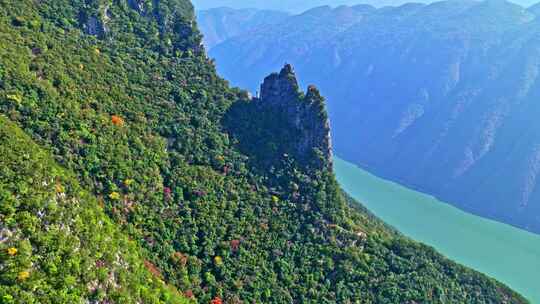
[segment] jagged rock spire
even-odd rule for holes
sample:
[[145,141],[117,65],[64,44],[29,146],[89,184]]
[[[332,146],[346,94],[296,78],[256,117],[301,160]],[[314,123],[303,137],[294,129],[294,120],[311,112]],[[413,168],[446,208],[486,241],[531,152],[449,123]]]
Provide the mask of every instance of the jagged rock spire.
[[290,64],[286,64],[279,73],[273,73],[265,78],[261,88],[260,99],[265,101],[265,103],[274,104],[281,104],[299,98],[300,94],[299,87],[293,68]]
[[275,115],[276,123],[279,123],[280,128],[288,128],[287,131],[294,137],[293,146],[288,148],[288,153],[295,155],[297,159],[319,166],[332,167],[332,161],[331,143],[330,132],[330,126],[327,113],[325,107],[325,102],[318,89],[314,85],[309,85],[305,97],[300,90],[298,83],[293,67],[289,64],[285,64],[280,73],[274,73],[266,77],[261,87],[261,92],[260,97],[256,101],[262,109],[260,110],[265,113],[273,113],[267,115]]

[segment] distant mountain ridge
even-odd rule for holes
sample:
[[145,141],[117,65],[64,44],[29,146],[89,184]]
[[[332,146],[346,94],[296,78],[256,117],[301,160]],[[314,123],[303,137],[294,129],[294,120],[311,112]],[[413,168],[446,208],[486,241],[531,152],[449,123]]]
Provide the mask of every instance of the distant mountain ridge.
[[253,90],[257,90],[257,79],[284,62],[292,62],[308,83],[315,83],[327,97],[336,151],[338,155],[362,165],[379,174],[434,195],[463,209],[535,232],[540,232],[540,124],[537,118],[540,112],[536,102],[540,97],[540,23],[538,6],[527,8],[502,0],[472,1],[463,0],[380,8],[369,6],[320,7],[289,18],[271,28],[254,30],[226,41],[210,50],[210,56],[217,60],[218,70],[234,84]]
[[[422,3],[426,4],[436,2],[436,0],[417,0],[413,1],[407,0],[336,0],[332,1],[326,0],[290,0],[286,1],[272,0],[244,0],[240,1],[232,0],[196,0],[194,3],[195,7],[200,10],[210,9],[225,6],[237,9],[248,8],[280,10],[295,13],[300,13],[311,8],[319,6],[328,5],[336,7],[342,5],[347,5],[368,4],[376,7],[393,6],[398,6],[412,2],[417,3]],[[536,4],[539,1],[533,0],[512,0],[512,2],[526,7]]]
[[201,31],[205,33],[204,38],[204,44],[209,49],[220,43],[241,33],[247,32],[255,28],[263,26],[278,23],[290,15],[284,12],[268,10],[244,9],[237,10],[226,7],[216,8],[197,12],[197,22]]

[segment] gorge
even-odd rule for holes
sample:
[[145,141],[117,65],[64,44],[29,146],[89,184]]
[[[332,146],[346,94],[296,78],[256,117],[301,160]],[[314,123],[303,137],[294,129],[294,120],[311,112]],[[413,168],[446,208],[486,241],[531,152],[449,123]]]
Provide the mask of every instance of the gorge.
[[329,114],[332,124],[335,151],[338,155],[379,175],[435,196],[471,213],[510,224],[540,234],[540,202],[539,155],[540,132],[538,99],[540,95],[539,6],[526,8],[503,0],[466,1],[443,1],[430,4],[406,4],[401,6],[378,8],[366,5],[315,8],[273,24],[260,26],[230,38],[210,49],[208,54],[216,59],[218,71],[234,84],[255,91],[259,88],[256,80],[285,62],[291,62],[303,76],[303,84],[314,83],[328,99]]

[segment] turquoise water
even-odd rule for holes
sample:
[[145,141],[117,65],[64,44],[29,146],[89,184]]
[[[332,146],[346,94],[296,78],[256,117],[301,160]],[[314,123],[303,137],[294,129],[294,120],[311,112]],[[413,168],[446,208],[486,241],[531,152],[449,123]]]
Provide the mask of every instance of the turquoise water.
[[514,227],[470,214],[437,200],[433,197],[407,188],[395,183],[377,177],[348,162],[335,157],[335,170],[337,178],[344,190],[384,221],[397,229],[406,236],[434,247],[440,252],[451,259],[488,275],[504,283],[536,304],[540,303],[540,236]]

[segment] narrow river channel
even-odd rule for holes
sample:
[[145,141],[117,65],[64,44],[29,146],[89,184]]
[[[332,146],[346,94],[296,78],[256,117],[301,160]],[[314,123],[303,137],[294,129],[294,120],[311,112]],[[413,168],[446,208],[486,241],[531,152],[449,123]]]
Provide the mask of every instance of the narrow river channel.
[[451,259],[488,275],[504,283],[527,298],[534,304],[540,303],[540,236],[508,225],[470,214],[438,200],[433,197],[407,188],[396,183],[379,178],[360,168],[339,158],[335,158],[335,171],[337,178],[343,189],[360,202],[378,217],[410,238],[434,247],[440,252]]

